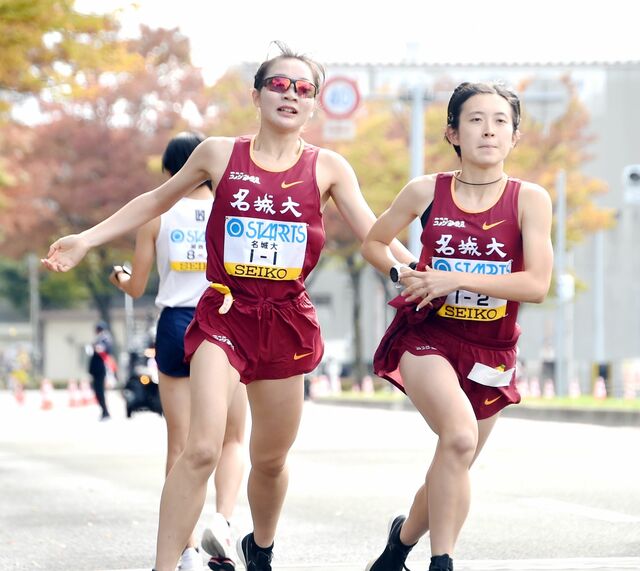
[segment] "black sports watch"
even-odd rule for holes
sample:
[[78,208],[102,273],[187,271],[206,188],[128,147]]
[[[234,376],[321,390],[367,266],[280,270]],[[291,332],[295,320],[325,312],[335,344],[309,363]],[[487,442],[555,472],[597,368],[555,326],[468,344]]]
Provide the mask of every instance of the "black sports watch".
[[414,261],[409,264],[398,264],[391,267],[389,273],[391,281],[392,281],[397,289],[403,286],[399,283],[400,278],[400,273],[403,268],[407,268],[415,270],[417,266],[417,262]]

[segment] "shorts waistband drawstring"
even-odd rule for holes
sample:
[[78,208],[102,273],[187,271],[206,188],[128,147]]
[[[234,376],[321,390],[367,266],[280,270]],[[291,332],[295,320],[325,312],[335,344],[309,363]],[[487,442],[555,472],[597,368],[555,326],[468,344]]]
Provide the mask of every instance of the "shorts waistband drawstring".
[[232,306],[234,300],[233,296],[229,287],[223,284],[217,283],[211,283],[209,287],[220,293],[225,296],[222,304],[218,310],[218,313],[222,314],[226,314]]
[[291,297],[278,298],[257,296],[253,294],[248,294],[242,291],[238,292],[234,295],[231,290],[227,285],[221,283],[211,282],[208,286],[226,297],[222,305],[229,304],[223,312],[220,307],[219,313],[225,313],[231,308],[231,304],[237,301],[242,305],[249,305],[256,308],[263,307],[285,307],[297,303],[301,300],[308,298],[308,293],[304,290]]

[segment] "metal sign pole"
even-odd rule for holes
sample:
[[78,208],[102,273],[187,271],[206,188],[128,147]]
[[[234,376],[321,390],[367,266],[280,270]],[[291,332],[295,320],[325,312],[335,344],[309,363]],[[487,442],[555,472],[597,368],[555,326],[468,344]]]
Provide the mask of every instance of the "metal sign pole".
[[[411,168],[411,178],[415,178],[424,174],[424,100],[425,92],[424,85],[419,81],[413,88],[411,94],[411,133],[410,146]],[[409,242],[408,247],[410,251],[417,259],[420,254],[421,249],[420,238],[422,231],[420,220],[416,219],[411,224],[409,228]]]
[[564,170],[560,170],[557,174],[556,185],[556,239],[554,256],[555,262],[556,287],[557,301],[555,336],[555,375],[556,395],[561,396],[567,395],[567,370],[566,355],[567,341],[565,327],[567,302],[569,302],[565,279],[566,251],[566,174]]

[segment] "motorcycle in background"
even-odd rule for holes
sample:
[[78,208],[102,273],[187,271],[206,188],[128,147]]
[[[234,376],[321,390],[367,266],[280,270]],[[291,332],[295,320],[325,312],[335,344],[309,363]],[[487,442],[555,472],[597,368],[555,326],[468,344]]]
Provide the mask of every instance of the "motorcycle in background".
[[162,408],[160,398],[158,382],[158,372],[155,360],[155,349],[150,346],[141,351],[130,351],[129,356],[129,375],[122,392],[126,405],[126,415],[129,419],[135,411],[151,411],[162,415]]

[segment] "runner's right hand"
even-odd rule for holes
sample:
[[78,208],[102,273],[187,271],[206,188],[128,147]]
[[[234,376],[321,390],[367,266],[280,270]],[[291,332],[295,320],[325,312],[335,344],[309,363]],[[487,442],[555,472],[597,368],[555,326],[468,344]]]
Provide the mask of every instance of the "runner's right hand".
[[50,246],[47,256],[41,261],[46,268],[52,271],[61,272],[65,272],[76,266],[84,257],[89,249],[84,239],[80,235],[74,234],[59,239]]

